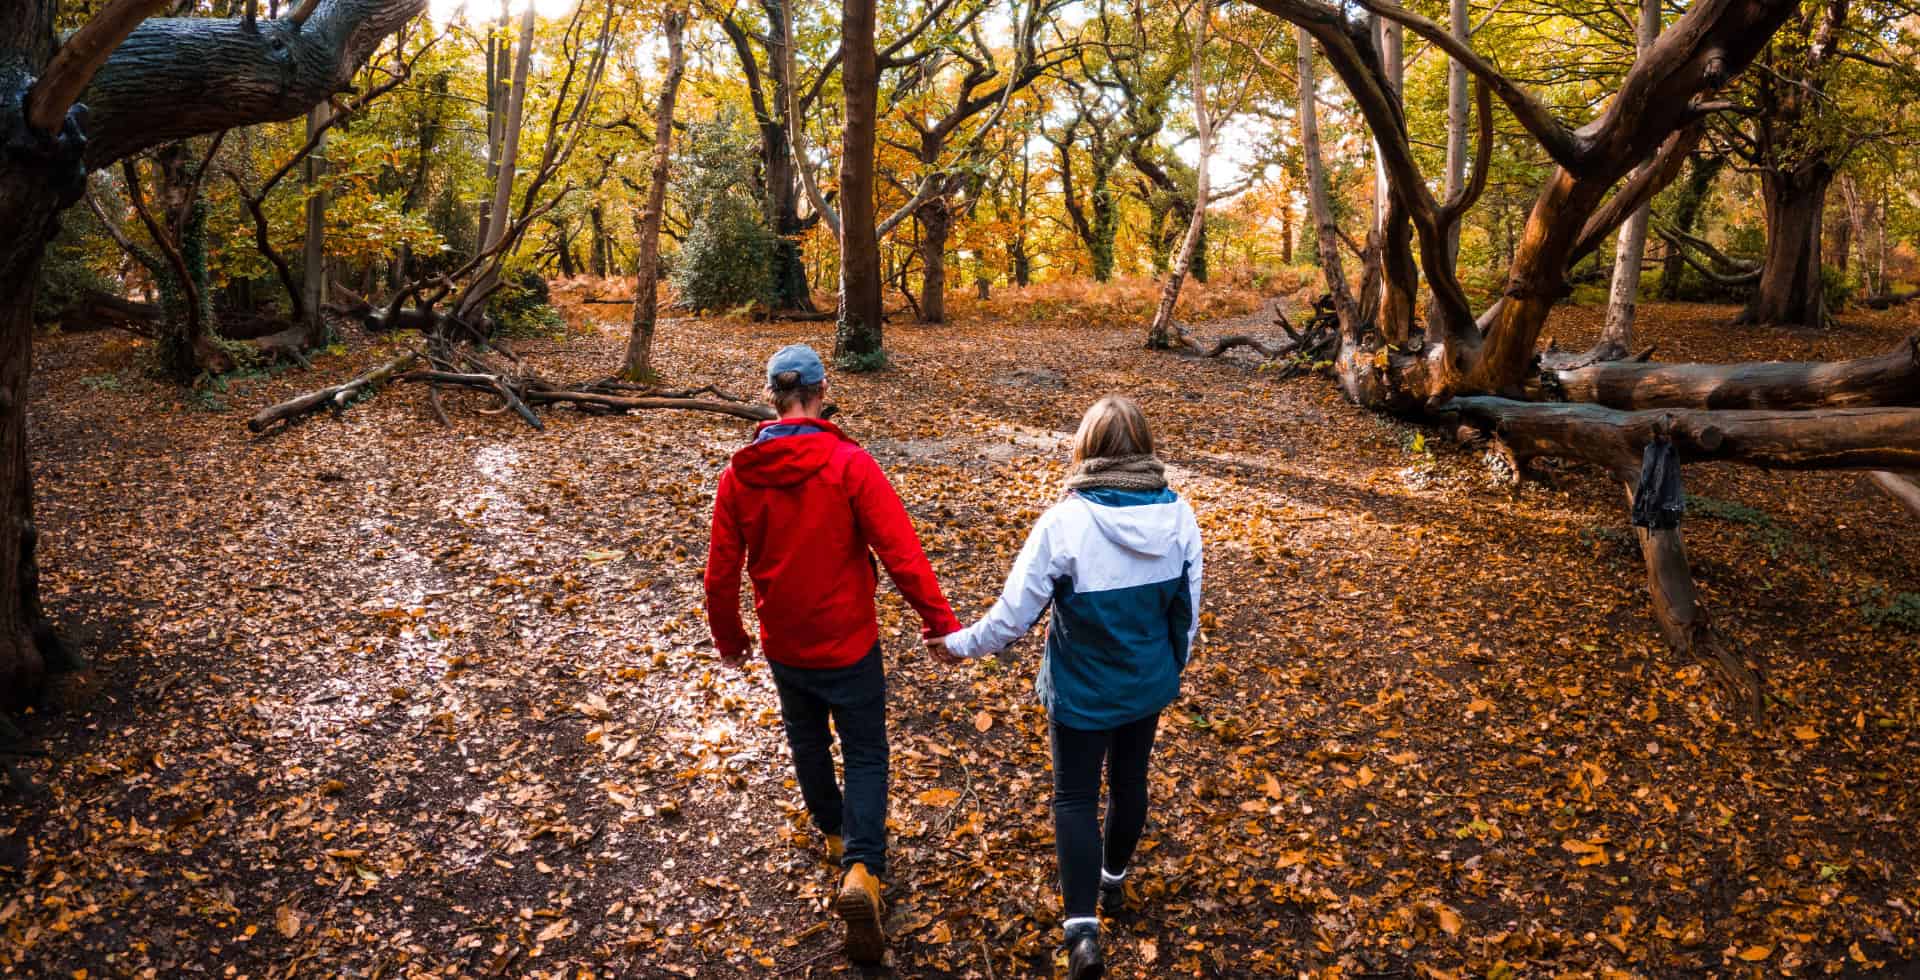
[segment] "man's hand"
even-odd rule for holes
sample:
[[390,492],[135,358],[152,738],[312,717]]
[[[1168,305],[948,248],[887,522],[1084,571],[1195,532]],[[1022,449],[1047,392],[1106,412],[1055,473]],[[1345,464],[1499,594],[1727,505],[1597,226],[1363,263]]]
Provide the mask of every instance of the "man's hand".
[[745,671],[752,652],[752,646],[750,641],[747,646],[737,653],[731,655],[724,653],[720,654],[721,664],[735,671]]
[[945,637],[931,637],[924,640],[927,651],[934,661],[940,664],[950,666],[962,663],[965,659],[950,652],[946,646]]

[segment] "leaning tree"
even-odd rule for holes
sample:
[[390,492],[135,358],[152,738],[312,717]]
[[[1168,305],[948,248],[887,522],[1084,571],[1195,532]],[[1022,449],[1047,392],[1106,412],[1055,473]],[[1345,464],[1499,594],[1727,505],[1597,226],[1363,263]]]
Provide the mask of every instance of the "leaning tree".
[[0,187],[0,225],[9,231],[0,247],[0,467],[0,511],[9,521],[0,531],[0,591],[11,598],[0,602],[0,689],[21,696],[35,688],[45,671],[77,667],[76,657],[61,644],[39,602],[26,417],[34,292],[43,252],[57,229],[58,215],[83,195],[88,173],[160,144],[247,125],[295,118],[349,86],[356,71],[382,40],[423,11],[427,0],[304,0],[285,17],[263,20],[249,1],[246,15],[235,19],[148,19],[167,4],[161,0],[112,0],[62,42],[55,34],[58,0],[16,0],[0,5]]
[[[1778,469],[1920,470],[1920,338],[1882,356],[1829,364],[1670,364],[1543,357],[1538,345],[1552,307],[1569,294],[1568,269],[1603,244],[1622,222],[1677,175],[1710,116],[1736,107],[1715,94],[1749,65],[1800,6],[1798,0],[1700,0],[1638,55],[1607,105],[1587,122],[1571,124],[1449,29],[1386,0],[1357,0],[1364,12],[1400,24],[1461,64],[1476,81],[1477,142],[1472,181],[1438,201],[1420,171],[1390,70],[1365,20],[1320,0],[1251,0],[1294,25],[1319,48],[1351,94],[1373,136],[1387,180],[1381,266],[1393,289],[1409,294],[1423,272],[1433,296],[1423,329],[1391,303],[1368,317],[1350,300],[1340,302],[1335,368],[1344,392],[1359,405],[1429,420],[1453,420],[1469,431],[1490,435],[1521,472],[1532,457],[1554,456],[1598,464],[1633,493],[1645,446],[1660,441],[1674,446],[1684,461],[1722,460]],[[1494,96],[1557,166],[1540,190],[1514,252],[1503,293],[1477,314],[1460,285],[1448,243],[1481,190],[1490,158]],[[1712,627],[1693,585],[1680,532],[1675,528],[1640,532],[1657,617],[1670,644],[1721,668],[1752,711],[1760,707],[1758,674]],[[1879,479],[1890,486],[1910,486],[1909,479],[1892,473]]]

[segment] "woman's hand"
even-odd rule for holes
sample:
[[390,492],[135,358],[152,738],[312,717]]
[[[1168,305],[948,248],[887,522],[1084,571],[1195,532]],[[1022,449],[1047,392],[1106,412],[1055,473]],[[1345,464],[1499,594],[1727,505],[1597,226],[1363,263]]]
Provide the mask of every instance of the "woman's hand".
[[951,653],[946,646],[945,637],[930,637],[924,640],[927,651],[934,661],[943,665],[952,666],[963,662],[965,658],[960,657]]

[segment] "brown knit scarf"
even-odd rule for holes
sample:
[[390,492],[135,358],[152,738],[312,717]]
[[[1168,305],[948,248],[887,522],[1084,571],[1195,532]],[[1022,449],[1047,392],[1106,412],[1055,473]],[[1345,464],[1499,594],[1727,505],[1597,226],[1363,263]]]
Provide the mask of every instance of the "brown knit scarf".
[[1068,491],[1104,488],[1152,491],[1167,488],[1163,463],[1152,454],[1113,457],[1099,457],[1083,459],[1070,470],[1066,483]]

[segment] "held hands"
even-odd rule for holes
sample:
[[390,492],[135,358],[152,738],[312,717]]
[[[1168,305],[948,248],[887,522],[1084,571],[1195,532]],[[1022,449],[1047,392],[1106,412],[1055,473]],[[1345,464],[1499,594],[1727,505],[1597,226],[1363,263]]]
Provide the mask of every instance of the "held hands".
[[952,666],[964,662],[965,658],[957,656],[948,650],[945,637],[928,637],[924,641],[928,653],[935,662],[948,666]]

